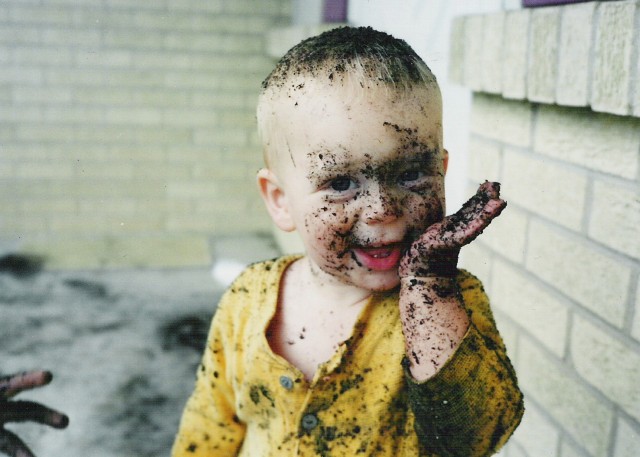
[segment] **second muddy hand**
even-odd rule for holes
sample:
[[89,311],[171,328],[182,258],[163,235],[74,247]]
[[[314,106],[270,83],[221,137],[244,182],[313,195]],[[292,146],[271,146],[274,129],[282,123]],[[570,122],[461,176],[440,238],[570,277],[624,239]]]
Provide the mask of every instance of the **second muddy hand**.
[[14,433],[5,429],[5,424],[16,422],[34,422],[61,429],[66,428],[69,422],[68,417],[64,414],[49,408],[37,402],[12,400],[17,395],[23,391],[44,386],[50,383],[53,375],[47,371],[32,371],[0,377],[0,452],[12,457],[35,457],[27,445]]

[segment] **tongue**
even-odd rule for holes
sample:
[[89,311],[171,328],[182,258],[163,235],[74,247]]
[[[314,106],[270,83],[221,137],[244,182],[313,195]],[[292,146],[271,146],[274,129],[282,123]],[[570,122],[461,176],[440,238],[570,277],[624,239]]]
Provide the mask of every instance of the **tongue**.
[[383,248],[359,248],[354,250],[355,254],[362,265],[369,269],[377,271],[384,271],[398,268],[397,267],[401,256],[401,249],[398,247],[387,247]]

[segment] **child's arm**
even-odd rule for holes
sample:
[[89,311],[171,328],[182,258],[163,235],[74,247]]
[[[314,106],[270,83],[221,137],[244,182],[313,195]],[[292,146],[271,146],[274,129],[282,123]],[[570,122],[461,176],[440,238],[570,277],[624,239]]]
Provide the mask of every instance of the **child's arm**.
[[195,388],[185,407],[176,439],[172,451],[172,457],[205,457],[228,457],[236,455],[243,441],[246,427],[240,422],[235,414],[235,395],[232,387],[227,378],[229,361],[225,357],[225,348],[224,341],[228,341],[233,328],[228,315],[224,296],[215,314],[202,360],[198,370]]
[[411,247],[401,262],[399,273],[401,278],[400,309],[411,373],[417,381],[423,381],[434,375],[455,351],[465,334],[469,325],[469,319],[463,306],[456,281],[458,255],[461,248],[475,239],[506,206],[506,202],[499,198],[499,184],[484,182],[474,196],[455,214],[429,227],[426,231]]
[[52,380],[52,374],[46,371],[36,371],[0,377],[0,453],[4,453],[12,457],[33,457],[32,453],[23,441],[16,435],[4,429],[5,424],[11,422],[24,422],[29,421],[41,423],[56,428],[65,428],[68,424],[68,416],[48,408],[38,403],[25,401],[10,401],[10,399],[22,391],[46,385]]
[[429,454],[441,457],[482,457],[492,455],[504,444],[520,422],[524,410],[521,392],[518,388],[515,374],[495,325],[488,301],[480,282],[467,273],[458,271],[456,267],[458,253],[461,247],[474,239],[502,210],[506,203],[499,199],[498,184],[484,183],[473,198],[466,203],[458,213],[431,227],[412,247],[401,265],[400,309],[407,350],[408,395],[415,418],[415,429],[421,444]]

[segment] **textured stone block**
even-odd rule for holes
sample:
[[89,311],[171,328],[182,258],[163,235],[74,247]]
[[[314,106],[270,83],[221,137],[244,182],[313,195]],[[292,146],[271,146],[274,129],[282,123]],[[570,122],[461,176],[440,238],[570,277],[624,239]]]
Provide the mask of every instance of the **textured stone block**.
[[527,91],[527,64],[529,27],[531,14],[531,10],[527,9],[512,11],[507,12],[505,20],[503,50],[504,60],[502,68],[502,93],[506,98],[521,99],[525,98]]
[[488,180],[493,181],[500,181],[501,155],[501,148],[498,142],[492,141],[488,141],[474,136],[471,138],[469,148],[469,167],[468,174],[471,179],[478,183]]
[[491,272],[493,261],[493,256],[490,250],[480,241],[477,241],[465,247],[464,248],[461,253],[459,266],[469,271],[481,280],[486,288],[489,289],[490,285]]
[[483,63],[482,59],[483,55],[483,45],[484,17],[480,15],[466,17],[465,26],[465,38],[464,43],[465,51],[464,80],[466,86],[475,91],[481,91],[483,88],[483,82],[482,71]]
[[471,118],[471,131],[477,135],[505,142],[515,146],[529,147],[531,140],[531,121],[532,117],[531,104],[505,100],[499,97],[475,93],[473,99]]
[[74,56],[71,50],[63,48],[49,48],[30,46],[32,47],[22,47],[19,52],[13,52],[12,57],[13,63],[19,65],[39,65],[62,66],[71,66],[74,60]]
[[634,310],[635,310],[634,316],[634,320],[632,328],[632,336],[638,340],[640,340],[640,280],[638,285],[637,285]]
[[638,230],[640,226],[640,191],[637,186],[621,186],[601,180],[595,182],[593,192],[593,200],[588,232],[592,238],[624,254],[640,260],[640,238]]
[[526,266],[531,272],[613,325],[623,327],[628,291],[631,278],[631,270],[627,264],[605,254],[591,246],[587,241],[570,234],[565,234],[550,228],[544,223],[531,221],[530,226]]
[[535,151],[565,161],[576,164],[601,172],[613,174],[624,178],[635,179],[640,165],[640,157],[638,153],[640,146],[640,119],[629,117],[625,118],[604,114],[595,113],[587,109],[540,106],[534,130]]
[[526,215],[515,207],[509,207],[499,218],[493,221],[490,227],[485,230],[482,236],[482,241],[496,252],[517,263],[523,263],[525,250],[528,219]]
[[504,156],[503,181],[504,196],[510,201],[563,226],[579,231],[581,226],[586,201],[587,183],[586,174],[558,166],[555,162],[527,154],[523,154],[507,149]]
[[74,46],[81,42],[83,46],[90,47],[99,47],[101,44],[101,32],[97,30],[63,29],[55,28],[46,28],[41,31],[41,40],[49,46]]
[[162,114],[159,109],[151,108],[146,108],[131,107],[127,108],[107,108],[105,114],[105,121],[109,124],[142,125],[159,125],[162,120]]
[[599,5],[599,19],[597,25],[592,80],[591,105],[594,110],[624,115],[630,112],[630,93],[631,61],[634,33],[634,21],[636,5],[636,0],[627,1],[603,2]]
[[219,186],[215,183],[207,181],[183,181],[185,182],[176,181],[171,183],[167,186],[166,193],[167,197],[174,199],[178,198],[181,199],[202,199],[200,198],[209,199],[214,198],[220,191]]
[[581,444],[592,455],[605,456],[608,448],[610,432],[614,416],[612,408],[597,397],[584,385],[580,379],[570,374],[567,368],[559,361],[550,357],[528,339],[520,338],[519,355],[520,359],[518,377],[520,384],[528,396],[532,398],[566,430],[574,440]]
[[205,145],[209,144],[219,146],[226,146],[239,147],[247,145],[248,141],[248,132],[246,129],[230,128],[222,130],[201,127],[194,129],[193,142],[197,145]]
[[448,79],[452,82],[458,84],[464,84],[464,73],[465,51],[464,47],[465,27],[466,17],[454,17],[451,24],[449,58]]
[[560,452],[560,457],[584,457],[584,453],[572,444],[568,443],[566,439],[561,443]]
[[[544,346],[551,351],[559,358],[563,357],[566,345],[569,314],[568,306],[522,273],[502,262],[496,261],[494,265],[492,276],[493,280],[492,291],[492,305],[509,315],[516,322],[529,332]],[[548,454],[535,454],[531,455],[546,455]]]
[[555,100],[555,93],[558,69],[558,44],[557,40],[560,21],[560,8],[542,8],[533,10],[531,18],[531,27],[529,49],[527,92],[528,100],[552,104]]
[[640,83],[637,78],[640,73],[640,46],[636,46],[635,53],[635,58],[636,66],[635,71],[636,79],[633,83],[633,92],[635,93],[635,97],[632,101],[632,115],[636,117],[640,117]]
[[74,19],[74,14],[73,9],[64,7],[36,5],[22,5],[18,2],[14,2],[10,11],[10,19],[16,23],[39,24],[65,25],[72,24]]
[[7,123],[28,123],[32,124],[41,123],[44,116],[42,107],[36,106],[24,106],[17,110],[11,106],[11,102],[9,102],[0,107],[0,121]]
[[46,107],[42,111],[42,119],[47,122],[55,123],[88,124],[101,124],[105,121],[104,109],[99,107],[80,107],[72,105],[67,106]]
[[624,419],[619,418],[617,432],[615,437],[614,452],[613,457],[636,457],[639,449],[640,449],[640,432],[631,423]]
[[587,106],[589,102],[588,97],[589,83],[592,22],[596,6],[595,2],[572,5],[563,8],[561,17],[558,68],[558,78],[556,90],[556,99],[559,104],[569,106]]
[[171,237],[167,236],[150,236],[121,239],[111,238],[82,239],[58,238],[53,242],[27,242],[22,248],[25,252],[43,255],[47,258],[46,268],[53,269],[104,268],[135,267],[172,267],[205,266],[210,264],[210,254],[206,237],[194,236]]
[[503,40],[504,36],[504,13],[494,13],[484,17],[483,34],[482,64],[481,68],[482,84],[484,92],[499,94],[502,89]]
[[585,319],[574,316],[573,328],[571,338],[571,355],[576,370],[581,376],[629,414],[637,420],[640,419],[640,391],[635,380],[640,379],[640,352],[620,339],[590,322]]
[[526,411],[521,423],[516,430],[512,438],[516,442],[526,451],[525,455],[536,456],[554,456],[560,439],[560,432],[541,412],[538,408],[530,403],[525,404]]

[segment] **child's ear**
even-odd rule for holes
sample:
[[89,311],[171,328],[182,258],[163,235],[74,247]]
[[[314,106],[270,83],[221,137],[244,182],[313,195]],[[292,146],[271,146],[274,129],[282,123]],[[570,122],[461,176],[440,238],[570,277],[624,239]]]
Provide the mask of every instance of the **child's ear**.
[[295,230],[295,225],[292,219],[289,211],[288,200],[275,174],[270,169],[262,168],[257,175],[257,182],[259,190],[269,213],[276,226],[282,230],[288,232]]
[[448,168],[449,158],[449,156],[448,151],[445,149],[443,149],[443,165],[445,176]]

